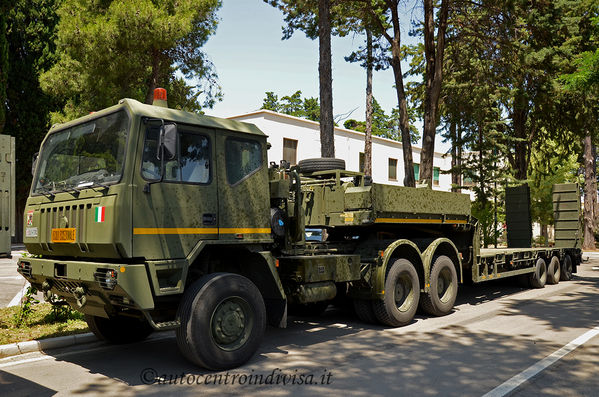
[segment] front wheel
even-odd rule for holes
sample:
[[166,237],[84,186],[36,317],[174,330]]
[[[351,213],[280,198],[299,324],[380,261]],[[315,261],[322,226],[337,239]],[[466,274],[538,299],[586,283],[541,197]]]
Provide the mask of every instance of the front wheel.
[[446,256],[438,256],[434,262],[430,274],[430,290],[422,296],[421,303],[422,309],[429,314],[436,316],[442,316],[451,312],[453,308],[457,295],[458,285],[457,273],[454,265],[451,259]]
[[180,325],[176,333],[177,343],[181,352],[188,360],[207,369],[218,370],[235,368],[249,360],[259,347],[265,330],[266,322],[266,312],[264,302],[259,290],[250,280],[240,275],[227,273],[214,273],[201,278],[191,285],[184,294],[177,313]]
[[101,340],[114,344],[121,344],[137,342],[145,339],[154,331],[146,319],[140,319],[132,317],[116,316],[107,318],[89,315],[85,315],[85,319],[91,331]]
[[413,319],[417,309],[420,295],[420,286],[417,272],[413,264],[406,259],[401,258],[395,261],[388,270],[385,281],[384,300],[376,300],[372,302],[375,315],[379,322],[383,324],[396,327],[405,325],[410,323]]

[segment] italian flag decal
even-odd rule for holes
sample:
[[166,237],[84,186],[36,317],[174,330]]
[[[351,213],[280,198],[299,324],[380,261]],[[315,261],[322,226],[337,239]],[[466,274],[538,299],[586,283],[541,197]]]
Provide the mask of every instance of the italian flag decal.
[[99,207],[96,207],[95,210],[95,221],[98,222],[104,222],[105,218],[105,207],[103,206]]

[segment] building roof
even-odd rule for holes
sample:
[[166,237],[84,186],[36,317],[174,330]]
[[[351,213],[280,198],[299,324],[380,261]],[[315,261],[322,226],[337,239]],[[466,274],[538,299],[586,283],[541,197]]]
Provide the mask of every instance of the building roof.
[[[293,116],[264,109],[261,109],[244,114],[226,117],[231,120],[248,118],[258,116],[263,116],[264,118],[289,124],[303,124],[307,127],[311,127],[315,129],[319,129],[320,124],[317,122]],[[338,127],[334,127],[334,134],[343,134],[360,136],[364,140],[365,133],[349,129]],[[374,135],[371,138],[379,143],[403,147],[402,143],[398,141]],[[420,153],[422,149],[420,146],[412,145],[412,151]],[[435,155],[444,156],[447,154],[445,153],[435,151]]]

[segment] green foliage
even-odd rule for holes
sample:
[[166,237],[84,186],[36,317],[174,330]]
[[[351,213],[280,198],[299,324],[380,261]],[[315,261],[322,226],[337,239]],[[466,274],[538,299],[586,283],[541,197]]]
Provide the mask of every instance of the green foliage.
[[[212,64],[201,49],[217,26],[216,12],[221,4],[219,0],[147,0],[132,2],[120,0],[97,2],[82,2],[75,0],[64,0],[58,10],[60,21],[58,25],[57,50],[58,62],[39,78],[44,91],[65,102],[62,112],[52,114],[53,121],[60,121],[113,105],[121,98],[130,97],[151,104],[153,89],[160,86],[172,93],[169,100],[172,107],[193,111],[212,106],[222,95],[216,81],[217,77]],[[188,85],[190,80],[197,82],[196,86]]]
[[531,216],[533,221],[543,225],[549,225],[554,223],[553,215],[552,188],[554,184],[570,182],[580,182],[577,174],[579,167],[577,153],[570,153],[556,142],[552,140],[546,141],[535,150],[531,150],[531,157],[529,165],[529,180],[531,204]]
[[[396,108],[393,109],[391,115],[387,115],[375,98],[373,98],[372,132],[373,135],[400,141],[401,139],[401,133],[399,129],[399,110]],[[358,121],[354,119],[349,119],[344,122],[345,128],[362,132],[366,132],[366,125],[365,121]],[[419,132],[413,124],[411,124],[411,137],[412,143],[416,143],[420,138]],[[415,114],[411,113],[410,121],[415,123]]]
[[[5,15],[7,27],[6,34],[9,52],[8,79],[6,94],[6,121],[3,133],[14,136],[16,148],[16,213],[21,217],[31,183],[31,161],[34,153],[38,152],[40,144],[50,125],[49,113],[60,106],[40,89],[38,78],[39,74],[51,67],[54,62],[55,40],[55,29],[58,19],[56,14],[57,0],[14,0],[10,5]],[[17,217],[17,226],[22,224]]]
[[313,97],[307,98],[302,98],[302,93],[300,89],[291,95],[282,96],[280,101],[278,97],[273,91],[266,92],[261,109],[264,109],[273,111],[318,122],[320,119],[320,107],[318,99]]
[[6,35],[6,11],[4,7],[0,7],[0,134],[3,131],[6,118],[6,91],[8,79],[8,43]]
[[38,290],[31,286],[29,286],[26,291],[21,301],[20,307],[18,312],[14,316],[14,322],[16,327],[20,327],[25,324],[33,312],[33,305],[39,303],[35,296]]

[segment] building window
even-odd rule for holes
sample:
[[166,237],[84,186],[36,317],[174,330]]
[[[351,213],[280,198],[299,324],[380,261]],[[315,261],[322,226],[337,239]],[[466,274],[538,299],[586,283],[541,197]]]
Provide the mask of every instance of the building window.
[[297,165],[297,151],[298,141],[293,139],[283,138],[283,159],[287,162],[292,165]]
[[439,186],[440,182],[439,183],[440,173],[440,168],[436,167],[434,167],[433,170],[433,185],[435,186]]
[[473,186],[474,184],[473,179],[471,177],[465,176],[463,178],[462,185],[465,186]]
[[413,164],[414,168],[414,175],[415,181],[418,181],[419,179],[419,164],[415,163]]
[[388,177],[390,181],[396,181],[397,179],[397,159],[389,158],[388,161]]
[[360,152],[359,155],[359,172],[364,172],[365,166],[365,154],[362,152]]

